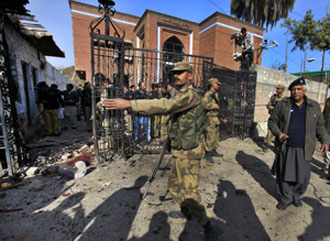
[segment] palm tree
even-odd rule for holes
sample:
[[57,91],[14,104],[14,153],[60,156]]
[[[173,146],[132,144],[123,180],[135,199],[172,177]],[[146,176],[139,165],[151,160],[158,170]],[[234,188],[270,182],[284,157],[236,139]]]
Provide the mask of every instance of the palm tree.
[[272,29],[281,18],[287,18],[289,11],[292,10],[296,0],[231,0],[231,14],[238,18],[257,25],[257,26],[262,27],[266,24],[266,30],[270,24]]

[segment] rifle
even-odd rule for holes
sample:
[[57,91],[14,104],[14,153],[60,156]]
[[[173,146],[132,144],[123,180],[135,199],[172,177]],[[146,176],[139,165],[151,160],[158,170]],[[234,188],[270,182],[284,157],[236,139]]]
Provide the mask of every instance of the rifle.
[[153,181],[155,178],[156,173],[159,168],[164,157],[164,155],[170,142],[168,137],[167,139],[164,143],[162,147],[162,149],[156,160],[152,171],[149,177],[148,178],[148,184],[146,190],[143,195],[142,198],[143,200],[146,197]]
[[220,120],[225,119],[227,119],[221,114],[220,109],[220,105],[221,107],[220,102],[217,98],[216,99],[215,93],[214,91],[211,95],[211,96],[215,101],[216,103],[219,107],[219,109],[217,109],[218,113],[218,116]]

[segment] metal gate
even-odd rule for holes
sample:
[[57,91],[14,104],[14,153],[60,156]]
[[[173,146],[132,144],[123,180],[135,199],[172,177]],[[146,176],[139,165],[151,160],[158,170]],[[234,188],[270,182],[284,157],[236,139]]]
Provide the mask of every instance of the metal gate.
[[13,84],[14,82],[11,74],[12,68],[11,70],[10,62],[6,40],[5,35],[3,28],[4,15],[0,12],[0,161],[0,171],[3,169],[8,169],[9,176],[13,176],[17,169],[22,163],[24,159],[23,144],[23,139],[21,135],[18,130],[17,123],[17,115],[15,103],[15,93]]
[[[133,84],[137,87],[139,83],[144,82],[148,91],[153,83],[167,83],[172,81],[170,71],[177,62],[184,61],[189,62],[193,68],[193,85],[204,93],[208,87],[207,80],[212,77],[218,78],[222,84],[219,90],[222,114],[227,118],[228,124],[220,126],[221,139],[236,136],[243,138],[249,136],[253,121],[256,73],[249,71],[235,71],[213,64],[213,58],[168,52],[163,52],[154,50],[133,48],[131,43],[124,40],[125,32],[111,20],[111,16],[116,12],[112,9],[113,5],[104,5],[104,16],[91,22],[90,28],[91,44],[92,97],[94,146],[96,158],[99,162],[112,160],[116,155],[129,156],[135,153],[158,153],[161,146],[158,141],[147,143],[143,140],[135,141],[136,130],[132,122],[134,115],[125,110],[105,110],[101,104],[102,98],[125,98],[124,88]],[[104,32],[100,31],[99,26],[105,26]],[[149,123],[142,128],[151,128]],[[110,35],[110,26],[112,31]]]
[[205,81],[213,77],[219,79],[221,84],[219,90],[219,100],[221,105],[220,108],[221,114],[228,120],[228,124],[220,124],[220,139],[223,140],[230,137],[238,137],[243,139],[252,135],[251,134],[253,124],[255,100],[256,80],[256,71],[236,71],[208,62],[204,62],[203,70]]
[[[133,137],[136,131],[134,127],[130,124],[134,118],[128,111],[118,110],[106,110],[102,107],[101,102],[103,98],[124,98],[124,86],[127,87],[133,84],[137,87],[140,82],[144,82],[147,90],[150,90],[152,83],[164,83],[171,82],[171,78],[170,71],[176,62],[187,61],[193,66],[194,82],[195,87],[205,89],[203,69],[203,63],[206,61],[213,63],[213,58],[144,49],[133,48],[132,45],[124,40],[125,32],[110,18],[115,12],[110,0],[109,4],[103,4],[104,10],[104,16],[91,22],[90,28],[91,44],[92,99],[93,123],[94,148],[96,157],[99,162],[106,161],[113,159],[116,155],[125,156],[135,153],[158,153],[161,146],[158,142],[145,145],[142,137],[142,141],[136,142]],[[105,27],[104,31],[100,30],[99,26]]]

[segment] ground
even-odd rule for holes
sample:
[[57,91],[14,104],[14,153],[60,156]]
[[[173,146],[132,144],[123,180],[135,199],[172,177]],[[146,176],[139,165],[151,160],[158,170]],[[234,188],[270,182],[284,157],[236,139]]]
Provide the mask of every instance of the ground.
[[[168,172],[164,168],[158,172],[150,188],[150,194],[142,201],[141,194],[145,191],[147,179],[150,174],[157,155],[136,155],[127,160],[120,159],[98,165],[95,161],[90,165],[86,176],[78,179],[70,179],[59,174],[39,175],[25,177],[9,188],[3,188],[0,192],[0,240],[34,241],[92,240],[108,240],[113,241],[128,240],[132,241],[143,240],[182,240],[193,241],[204,240],[203,230],[194,220],[172,219],[168,216],[169,211],[177,209],[171,200],[161,202],[158,198],[166,192]],[[274,151],[263,153],[258,142],[248,139],[231,138],[221,142],[217,150],[225,156],[216,159],[216,163],[211,165],[203,159],[201,163],[200,180],[200,192],[212,213],[212,224],[223,231],[220,240],[263,240],[293,240],[330,240],[329,218],[330,214],[330,194],[328,180],[321,178],[323,158],[318,150],[314,155],[310,185],[303,199],[303,207],[299,208],[291,206],[286,211],[278,211],[275,207],[277,203],[274,177],[270,174],[270,168],[274,159]],[[49,165],[56,163],[64,152],[79,148],[89,141],[90,134],[82,130],[65,131],[62,136],[39,140],[35,140],[30,143],[32,153],[46,156]],[[161,166],[164,167],[171,156],[167,154]]]

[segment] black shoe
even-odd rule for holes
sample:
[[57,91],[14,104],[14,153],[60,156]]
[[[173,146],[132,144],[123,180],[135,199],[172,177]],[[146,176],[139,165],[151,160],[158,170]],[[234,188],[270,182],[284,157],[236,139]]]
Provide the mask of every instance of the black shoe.
[[169,213],[169,217],[175,219],[181,218],[184,219],[186,218],[184,214],[180,211],[170,211]]
[[58,133],[56,133],[52,135],[56,136],[60,136],[62,134]]
[[291,204],[287,204],[280,202],[276,205],[276,207],[277,209],[283,211],[287,209],[287,207],[291,206],[289,205]]
[[207,152],[205,156],[205,158],[208,162],[213,163],[214,163],[214,160],[210,152]]
[[293,203],[294,206],[297,207],[302,207],[303,205],[302,201],[299,199],[298,200],[294,200]]
[[215,229],[210,223],[209,221],[207,224],[203,226],[205,235],[205,240],[208,241],[219,241],[219,236],[221,235],[222,231],[219,229]]
[[192,220],[192,215],[190,211],[187,207],[183,206],[182,208],[181,206],[181,213],[184,215],[187,220]]
[[212,156],[223,157],[223,154],[218,153],[214,148],[210,153]]

